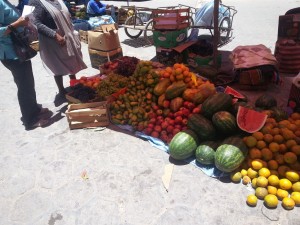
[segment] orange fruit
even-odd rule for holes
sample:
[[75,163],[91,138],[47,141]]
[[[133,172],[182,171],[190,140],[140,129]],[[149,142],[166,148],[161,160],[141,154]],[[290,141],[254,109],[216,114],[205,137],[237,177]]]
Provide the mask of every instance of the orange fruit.
[[279,176],[279,174],[277,170],[270,170],[272,176],[273,175]]
[[268,178],[271,174],[269,169],[264,167],[265,168],[261,168],[258,172],[259,176],[264,176],[262,177]]
[[271,124],[267,124],[269,125],[266,125],[260,130],[262,134],[267,134],[267,133],[271,134],[273,126]]
[[260,150],[254,147],[255,148],[251,148],[249,151],[249,157],[252,159],[260,159],[262,156],[262,154]]
[[279,165],[284,164],[285,163],[283,154],[276,154],[275,157],[275,159]]
[[300,182],[298,181],[299,182],[295,182],[292,186],[292,190],[295,192],[300,192]]
[[273,140],[273,136],[270,134],[264,134],[264,139],[263,140],[267,143],[271,143]]
[[285,140],[286,140],[294,139],[295,137],[295,133],[294,135],[293,131],[291,131],[286,128],[282,128],[281,131],[281,133]]
[[279,187],[284,190],[290,190],[292,188],[292,184],[291,181],[287,180],[289,179],[283,178],[279,180]]
[[251,178],[248,176],[244,176],[242,180],[242,182],[245,186],[246,185],[251,182]]
[[284,139],[282,135],[278,134],[276,134],[275,136],[274,134],[273,141],[279,144],[283,143],[284,141]]
[[256,186],[259,187],[267,187],[268,183],[268,179],[266,177],[260,176],[259,176],[256,181]]
[[291,169],[298,171],[300,171],[300,162],[298,161],[296,161],[295,163],[288,165],[292,168]]
[[295,182],[299,181],[299,175],[296,171],[292,171],[290,170],[285,173],[285,177],[292,182]]
[[279,144],[279,153],[285,153],[287,150],[287,148],[285,144],[283,143],[281,144]]
[[268,167],[270,170],[274,170],[278,169],[278,165],[279,166],[276,160],[271,160],[267,162],[268,166]]
[[256,195],[258,199],[264,199],[264,198],[268,193],[267,189],[263,187],[257,187],[255,190],[255,197]]
[[255,132],[251,135],[257,139],[255,140],[263,140],[264,136],[264,134],[263,133],[258,131],[259,132]]
[[281,189],[277,189],[277,196],[280,200],[284,199],[284,198],[289,196],[289,195],[288,191]]
[[279,144],[275,142],[271,142],[268,147],[269,147],[269,148],[273,153],[278,152],[280,147],[279,148]]
[[248,136],[247,138],[246,136],[245,144],[246,144],[248,148],[252,148],[256,146],[257,142],[257,139],[256,138],[252,136]]
[[300,137],[300,130],[299,129],[295,131],[294,134],[298,137]]
[[[280,133],[280,129],[276,127],[272,129],[271,134],[274,136],[279,134]],[[274,137],[273,138],[274,140]]]
[[289,139],[291,140],[287,140],[286,143],[285,142],[287,148],[290,149],[294,146],[298,144],[297,143],[294,139]]
[[300,120],[300,113],[295,112],[291,114],[290,117],[291,118],[294,120]]
[[297,160],[297,155],[295,153],[291,152],[286,152],[284,155],[284,161],[289,164],[292,164],[296,162]]
[[253,207],[257,205],[257,197],[255,195],[251,194],[247,196],[247,200],[246,201],[248,205]]
[[278,176],[274,175],[270,175],[268,178],[268,184],[272,186],[278,186],[279,182],[279,180]]
[[271,185],[267,186],[267,189],[269,194],[273,194],[276,195],[277,193],[277,188],[273,186],[269,186]]
[[279,166],[277,170],[279,174],[280,177],[285,177],[285,173],[291,169],[289,167],[285,165],[280,165],[282,166]]
[[295,202],[292,198],[286,197],[284,199],[283,197],[282,204],[283,208],[287,209],[285,210],[290,210],[294,208],[295,204]]
[[300,145],[295,145],[291,147],[291,152],[292,152],[298,156],[300,155]]
[[288,124],[287,127],[288,129],[294,132],[297,130],[297,125],[290,123],[292,124]]
[[295,204],[295,205],[299,206],[300,204],[300,192],[292,192],[290,197],[294,200]]
[[267,148],[263,148],[262,150],[261,148],[261,152],[262,158],[263,160],[268,161],[272,159],[273,158],[273,154],[271,150]]
[[258,141],[257,142],[256,146],[258,149],[262,149],[266,147],[267,145],[265,141],[261,140],[260,140]]
[[266,206],[272,208],[276,208],[278,204],[278,199],[276,195],[273,194],[269,194],[264,197],[264,202]]

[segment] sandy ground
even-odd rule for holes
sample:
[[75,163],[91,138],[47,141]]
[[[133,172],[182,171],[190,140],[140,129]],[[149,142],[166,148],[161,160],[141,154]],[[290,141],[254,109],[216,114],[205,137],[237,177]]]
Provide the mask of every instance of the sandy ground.
[[[245,202],[247,195],[254,192],[252,188],[209,177],[197,168],[190,164],[175,165],[168,193],[161,182],[165,166],[170,164],[169,156],[164,152],[153,147],[147,142],[117,130],[112,126],[102,130],[70,130],[65,116],[66,104],[55,106],[53,101],[57,91],[53,77],[46,72],[38,55],[32,60],[38,101],[55,112],[52,125],[44,129],[40,128],[26,132],[20,122],[20,115],[16,95],[16,88],[11,75],[1,64],[0,68],[2,89],[0,93],[1,102],[0,111],[1,136],[0,169],[0,224],[5,225],[123,225],[165,225],[169,224],[234,225],[240,224],[271,225],[300,225],[299,207],[291,211],[284,210],[281,205],[272,210],[266,208],[260,200],[256,208],[249,208]],[[299,5],[299,0],[231,0],[223,2],[229,5],[235,5],[238,10],[234,23],[235,40],[222,48],[230,51],[239,45],[262,44],[273,49],[277,38],[278,16]],[[123,28],[119,29],[124,55],[135,56],[141,59],[150,60],[155,56],[154,47],[133,47],[139,43],[128,39],[125,34]],[[278,95],[284,103],[287,97],[291,79],[287,78],[284,87],[271,86],[269,91]],[[180,1],[160,0],[136,2],[136,4],[155,8],[162,5],[176,5]],[[98,74],[97,70],[91,68],[86,44],[82,44],[82,49],[85,61],[89,68],[80,72],[77,76]],[[117,5],[126,5],[126,2],[111,2]],[[195,6],[197,1],[189,1],[191,6]],[[81,176],[85,171],[87,180]],[[69,80],[65,78],[66,86]]]

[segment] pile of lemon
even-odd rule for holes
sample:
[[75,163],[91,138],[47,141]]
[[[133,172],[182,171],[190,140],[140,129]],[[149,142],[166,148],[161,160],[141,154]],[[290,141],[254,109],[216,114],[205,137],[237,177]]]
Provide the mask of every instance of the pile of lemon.
[[242,181],[244,185],[251,184],[255,190],[255,194],[248,195],[246,203],[250,206],[256,206],[258,199],[264,200],[264,204],[270,208],[276,208],[280,199],[284,208],[289,210],[294,208],[294,206],[300,206],[300,132],[300,113],[293,113],[288,120],[283,120],[279,122],[272,118],[268,118],[263,128],[258,132],[244,138],[245,143],[249,149],[249,153],[245,161],[237,171],[231,173],[231,180],[234,182],[238,182]]

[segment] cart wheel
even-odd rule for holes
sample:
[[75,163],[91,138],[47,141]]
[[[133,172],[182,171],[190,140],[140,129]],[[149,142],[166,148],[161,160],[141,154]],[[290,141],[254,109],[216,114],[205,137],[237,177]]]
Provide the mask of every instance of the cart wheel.
[[[132,17],[127,18],[127,19],[124,24],[125,25],[129,25],[133,27],[131,28],[127,28],[125,27],[124,29],[127,36],[134,39],[134,38],[138,38],[142,33],[144,31],[136,29],[135,30],[134,26],[143,26],[143,23],[140,17],[130,16]],[[135,19],[135,23],[134,25],[134,21]]]
[[149,45],[153,45],[154,41],[153,40],[153,19],[152,19],[148,21],[145,27],[144,35],[144,39],[146,40]]
[[220,39],[219,43],[222,44],[226,43],[231,36],[231,22],[229,18],[228,17],[224,17],[220,22],[219,25]]

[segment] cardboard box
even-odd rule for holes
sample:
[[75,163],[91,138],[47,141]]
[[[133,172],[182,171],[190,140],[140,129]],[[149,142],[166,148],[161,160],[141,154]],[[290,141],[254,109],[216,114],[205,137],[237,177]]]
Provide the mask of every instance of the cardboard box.
[[289,15],[285,15],[279,16],[278,35],[278,39],[282,39],[286,38],[287,39],[300,40],[300,14],[293,14]]
[[88,48],[96,50],[107,51],[109,51],[117,49],[120,47],[120,43],[118,33],[118,28],[116,24],[108,24],[106,25],[101,25],[100,29],[98,30],[88,31]]
[[86,103],[76,104],[72,104],[68,105],[68,108],[66,112],[66,116],[69,124],[70,129],[74,129],[92,127],[104,127],[109,125],[109,119],[107,107],[107,103],[108,102],[105,101],[101,102]]
[[[206,66],[212,66],[213,64],[213,56],[206,56],[204,57],[199,55],[187,53],[186,63],[190,66],[194,68],[196,68]],[[217,57],[217,63],[218,67],[221,66],[222,59],[222,55],[219,53]]]
[[96,69],[100,69],[99,68],[100,65],[109,61],[111,61],[115,59],[123,56],[122,49],[123,48],[117,48],[117,49],[109,51],[103,51],[91,49],[88,49],[91,62],[91,66]]
[[187,28],[178,30],[170,31],[153,31],[153,36],[154,46],[158,47],[167,48],[173,48],[179,45],[184,42],[187,38]]

